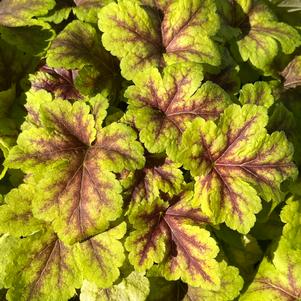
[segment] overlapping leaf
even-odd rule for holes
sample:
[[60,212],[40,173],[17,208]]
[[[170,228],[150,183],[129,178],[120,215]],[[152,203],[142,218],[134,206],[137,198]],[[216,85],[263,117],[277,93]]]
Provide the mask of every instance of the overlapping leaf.
[[211,121],[205,121],[200,118],[196,119],[184,133],[179,153],[170,155],[183,163],[185,168],[190,170],[195,179],[196,199],[202,207],[205,213],[209,214],[219,223],[224,222],[231,228],[246,234],[255,223],[255,213],[259,212],[261,208],[260,195],[267,201],[272,200],[277,202],[281,201],[280,190],[280,183],[289,177],[295,177],[297,170],[291,161],[293,153],[292,145],[288,143],[284,134],[280,132],[275,132],[269,135],[264,127],[268,118],[265,108],[252,105],[246,105],[242,107],[231,105],[224,112],[217,125]]
[[[125,186],[129,185],[127,193],[130,203],[130,209],[136,204],[140,202],[144,199],[150,200],[160,196],[160,192],[165,193],[170,196],[180,193],[181,189],[183,186],[184,181],[182,173],[179,168],[180,164],[173,162],[168,159],[149,155],[147,155],[145,167],[141,170],[136,171],[133,175],[127,175],[132,178],[130,178],[130,184],[126,184]],[[127,179],[122,182],[128,182],[128,179]]]
[[284,78],[284,82],[283,84],[286,89],[290,88],[294,88],[301,85],[301,56],[296,56],[285,68],[282,72],[281,74]]
[[203,1],[198,0],[176,1],[142,1],[142,4],[149,4],[157,6],[163,10],[163,19],[161,22],[160,15],[156,10],[146,9],[136,1],[123,0],[116,3],[112,3],[103,8],[99,15],[99,27],[104,34],[102,40],[106,49],[121,60],[121,67],[123,76],[128,79],[133,79],[136,73],[141,71],[151,66],[156,67],[161,67],[166,64],[171,64],[181,62],[207,63],[213,65],[218,65],[220,62],[219,53],[217,47],[211,38],[218,29],[218,19],[214,2],[209,0]]
[[256,82],[253,84],[245,84],[242,88],[240,92],[239,100],[241,104],[254,104],[263,106],[267,108],[268,108],[273,104],[274,100],[274,98],[272,94],[272,91],[268,83],[264,82]]
[[119,283],[110,288],[106,289],[99,289],[97,286],[90,282],[84,281],[81,291],[80,300],[83,301],[89,300],[92,301],[121,301],[119,300],[128,301],[133,301],[131,300],[140,301],[145,301],[149,293],[149,282],[147,278],[141,273],[136,272],[132,272],[129,276],[125,278]]
[[281,213],[281,220],[285,223],[286,223],[283,229],[283,232],[282,239],[285,239],[292,249],[301,249],[301,204],[299,200],[295,200],[294,198],[291,198],[287,200],[287,204],[286,205],[283,209]]
[[76,245],[76,258],[84,279],[96,284],[98,288],[106,288],[111,286],[114,281],[119,277],[119,268],[123,263],[125,258],[123,246],[118,240],[122,238],[126,231],[126,223],[123,223],[118,226],[105,232],[92,237],[85,241]]
[[50,9],[54,7],[56,1],[52,0],[2,0],[0,3],[0,25],[8,26],[9,27],[26,26],[37,23],[34,17],[45,15]]
[[197,66],[188,64],[180,64],[165,68],[163,78],[159,73],[158,69],[152,68],[140,74],[134,80],[135,85],[128,88],[124,95],[129,99],[130,104],[128,114],[133,114],[135,125],[140,131],[140,139],[151,153],[158,152],[162,152],[173,144],[178,143],[182,133],[185,129],[187,124],[195,118],[200,116],[206,119],[216,119],[225,108],[231,103],[230,98],[225,91],[218,86],[210,82],[199,85],[203,77],[201,68]]
[[259,299],[269,301],[288,301],[299,300],[301,297],[301,261],[300,263],[301,254],[300,250],[292,250],[284,243],[282,243],[275,252],[273,261],[269,262],[267,258],[262,261],[256,276],[254,280],[244,295],[239,299],[242,301],[251,301]]
[[281,51],[287,54],[292,53],[301,43],[301,38],[297,30],[285,23],[279,22],[267,6],[259,2],[253,2],[248,10],[246,15],[240,25],[244,35],[237,43],[242,59],[245,61],[249,60],[255,67],[267,73],[270,73],[270,66],[277,54]]
[[184,301],[231,301],[237,297],[243,285],[243,280],[240,276],[237,268],[229,266],[224,261],[219,264],[221,273],[221,282],[219,290],[207,290],[197,287],[193,287],[189,286],[187,294],[183,300]]
[[214,240],[210,237],[210,233],[203,227],[208,220],[199,209],[193,207],[191,201],[192,193],[187,192],[166,201],[156,197],[153,201],[145,200],[136,205],[132,211],[130,217],[130,221],[133,225],[135,229],[126,240],[125,246],[129,253],[129,260],[134,266],[137,271],[143,271],[150,268],[156,263],[160,264],[160,269],[163,276],[169,280],[175,280],[180,278],[184,281],[194,286],[200,286],[204,288],[217,288],[219,285],[219,275],[218,264],[214,259],[217,254],[218,250]]
[[[34,123],[34,127],[28,124],[18,138],[18,145],[11,151],[7,162],[11,167],[20,168],[24,171],[32,173],[41,179],[37,186],[37,192],[33,200],[34,213],[41,219],[53,222],[54,228],[62,239],[69,242],[79,241],[106,229],[108,222],[120,217],[122,204],[121,186],[111,171],[120,172],[125,168],[131,170],[142,167],[144,163],[142,146],[135,139],[135,132],[126,125],[114,123],[102,129],[101,126],[107,104],[102,97],[94,99],[94,117],[90,112],[90,107],[82,102],[76,102],[72,105],[66,101],[58,100],[41,104],[37,112],[35,107],[26,106]],[[41,99],[36,101],[41,103]]]
[[71,99],[78,100],[84,97],[80,93],[75,86],[75,80],[78,74],[77,70],[68,70],[60,68],[51,68],[46,65],[42,66],[36,74],[30,78],[33,88],[38,90],[42,89],[52,93],[57,97],[65,99]]
[[75,288],[79,288],[81,283],[80,273],[75,263],[72,248],[66,245],[50,230],[46,232],[40,232],[21,240],[13,249],[10,260],[10,266],[7,267],[7,274],[9,278],[5,281],[9,284],[9,289],[7,295],[7,300],[18,300],[22,301],[31,300],[67,300],[75,294]]
[[[89,86],[99,85],[99,89],[104,89],[109,85],[116,84],[120,79],[118,72],[119,68],[116,63],[115,59],[103,48],[101,41],[101,34],[90,24],[75,20],[67,25],[64,29],[53,41],[47,55],[47,65],[56,68],[75,69],[90,68],[88,74],[84,74],[86,78],[88,75],[92,81],[90,82],[85,78],[85,88],[89,90]],[[91,76],[92,74],[96,74],[96,76]],[[91,93],[85,93],[89,95]]]
[[0,233],[7,233],[13,236],[18,237],[31,235],[33,233],[37,232],[43,228],[43,222],[38,220],[34,218],[32,213],[31,202],[35,192],[33,187],[23,184],[19,188],[11,190],[7,195],[5,199],[5,203],[0,207]]

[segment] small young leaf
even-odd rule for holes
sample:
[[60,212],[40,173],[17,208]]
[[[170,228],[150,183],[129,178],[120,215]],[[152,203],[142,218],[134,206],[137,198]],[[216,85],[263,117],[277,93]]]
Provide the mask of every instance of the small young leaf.
[[219,264],[221,276],[221,282],[219,290],[206,290],[199,287],[195,287],[189,286],[187,294],[183,300],[184,301],[231,301],[237,297],[243,285],[243,280],[240,276],[237,268],[228,265],[223,261]]
[[268,108],[273,104],[274,100],[270,86],[265,82],[256,82],[253,84],[245,84],[242,88],[240,92],[239,101],[242,105],[247,104],[254,104],[263,106],[267,108]]
[[281,74],[284,78],[284,82],[283,84],[286,89],[293,88],[294,88],[301,85],[301,56],[296,56],[285,68],[282,72]]

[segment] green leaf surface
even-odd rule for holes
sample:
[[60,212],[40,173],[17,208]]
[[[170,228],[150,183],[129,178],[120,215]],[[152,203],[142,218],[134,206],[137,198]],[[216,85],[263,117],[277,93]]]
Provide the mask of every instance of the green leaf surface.
[[282,301],[299,300],[301,295],[301,273],[300,250],[292,250],[284,243],[279,246],[274,255],[273,261],[269,262],[267,258],[262,261],[256,276],[254,280],[245,293],[239,300],[242,301],[251,301],[259,299],[269,301]]
[[0,3],[0,24],[6,26],[11,27],[26,26],[38,23],[34,18],[40,16],[45,15],[50,9],[54,7],[56,1],[52,0],[2,0]]
[[141,273],[136,272],[132,272],[129,276],[125,278],[118,284],[106,289],[100,289],[94,284],[88,281],[84,281],[81,291],[80,300],[83,301],[134,301],[145,301],[149,293],[149,282],[147,278]]
[[227,93],[217,85],[211,82],[207,82],[201,85],[200,83],[203,77],[202,70],[199,66],[188,64],[170,66],[164,69],[164,74],[162,77],[157,69],[153,68],[139,74],[134,80],[135,86],[131,86],[126,90],[125,95],[129,100],[129,109],[128,114],[133,114],[135,125],[140,131],[140,139],[145,145],[149,152],[154,153],[162,152],[173,144],[178,144],[182,134],[188,123],[197,117],[202,117],[206,119],[216,119],[231,102]]
[[126,223],[123,223],[114,228],[90,238],[83,242],[76,245],[75,257],[81,270],[83,279],[87,280],[97,285],[98,288],[109,288],[119,276],[119,267],[121,267],[125,258],[123,246],[118,240],[122,238],[126,231]]
[[227,108],[217,124],[211,121],[206,121],[200,118],[196,119],[184,133],[179,153],[170,154],[177,160],[182,163],[186,169],[190,170],[196,181],[195,188],[196,192],[195,199],[202,207],[205,213],[210,215],[218,223],[224,222],[231,228],[246,234],[255,223],[255,213],[259,212],[261,208],[260,195],[266,200],[281,202],[280,183],[289,177],[296,177],[297,170],[292,162],[293,148],[288,142],[284,134],[280,132],[275,132],[269,135],[265,128],[268,118],[266,111],[263,107],[252,105],[244,105],[242,108],[236,105],[232,105]]
[[219,53],[217,47],[210,37],[217,31],[219,24],[215,6],[212,1],[186,0],[188,1],[172,1],[165,5],[159,2],[158,7],[164,8],[162,22],[159,16],[155,11],[147,9],[135,2],[126,0],[122,0],[117,3],[112,3],[103,8],[99,14],[99,28],[104,33],[102,40],[105,48],[121,60],[121,67],[123,76],[127,79],[133,79],[136,73],[146,69],[151,66],[156,67],[172,64],[176,62],[185,62],[206,63],[217,66],[220,62]]
[[183,300],[184,301],[231,301],[237,297],[243,285],[243,280],[240,276],[237,268],[229,266],[224,261],[219,264],[220,266],[221,278],[221,282],[219,290],[207,290],[197,287],[193,287],[189,286],[187,294]]
[[239,101],[242,105],[247,104],[253,104],[263,106],[267,108],[269,108],[274,102],[274,98],[272,94],[272,91],[268,83],[264,82],[256,82],[253,84],[245,84],[242,88],[240,92]]
[[192,207],[191,199],[192,195],[189,191],[166,201],[158,198],[152,201],[142,201],[133,209],[129,218],[135,229],[126,240],[125,246],[129,253],[129,260],[134,266],[137,271],[143,271],[152,267],[155,263],[159,263],[159,268],[163,276],[169,280],[176,280],[180,278],[184,281],[194,286],[201,286],[208,289],[219,287],[219,279],[218,264],[214,259],[217,254],[218,250],[214,240],[210,237],[210,233],[203,227],[208,221],[206,216],[197,208]]
[[245,19],[245,27],[247,28],[245,36],[238,41],[237,43],[242,59],[245,61],[249,60],[255,67],[266,73],[270,73],[270,67],[274,59],[280,51],[286,54],[292,53],[301,43],[301,37],[297,31],[297,30],[285,23],[278,22],[276,18],[266,5],[259,2],[254,4],[248,12],[247,16]]
[[12,190],[7,194],[5,198],[5,202],[0,208],[0,232],[9,234],[16,237],[27,236],[39,231],[43,228],[43,222],[38,220],[33,217],[31,206],[31,202],[33,198],[35,193],[34,188],[28,185],[24,184],[17,188]]
[[62,300],[66,301],[75,294],[75,288],[79,288],[81,283],[80,274],[75,262],[72,249],[59,240],[55,234],[51,231],[37,233],[20,241],[19,245],[15,246],[10,259],[10,267],[7,268],[8,275],[10,278],[10,287],[7,294],[7,300],[12,301],[18,300],[22,301],[31,300],[42,300],[46,301],[55,300]]
[[[106,229],[109,221],[114,220],[120,216],[122,207],[121,186],[112,172],[120,172],[126,168],[130,170],[142,167],[144,163],[143,150],[140,144],[136,141],[134,131],[127,126],[122,124],[113,123],[103,129],[95,128],[101,121],[90,114],[90,107],[82,102],[76,102],[72,105],[64,100],[55,100],[51,102],[40,105],[39,113],[36,118],[40,123],[39,127],[30,126],[19,135],[17,146],[13,148],[7,161],[8,166],[21,169],[26,172],[32,173],[41,179],[37,186],[37,192],[33,200],[34,214],[38,217],[47,221],[52,221],[55,229],[63,240],[70,242],[79,241]],[[98,117],[102,119],[105,115],[105,106],[102,112]],[[103,98],[100,98],[99,102],[103,103]],[[31,106],[26,107],[31,112]]]

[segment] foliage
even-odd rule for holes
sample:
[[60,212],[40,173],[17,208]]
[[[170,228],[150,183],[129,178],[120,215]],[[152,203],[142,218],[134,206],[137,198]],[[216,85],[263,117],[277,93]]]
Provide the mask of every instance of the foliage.
[[1,0],[0,5],[0,243],[2,254],[0,261],[0,299],[11,301],[66,301],[70,300],[93,301],[208,301],[301,300],[301,183],[298,174],[301,162],[301,5],[297,0]]

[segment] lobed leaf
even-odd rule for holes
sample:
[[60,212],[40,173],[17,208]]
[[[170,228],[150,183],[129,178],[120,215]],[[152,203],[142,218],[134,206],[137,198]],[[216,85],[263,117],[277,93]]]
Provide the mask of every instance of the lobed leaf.
[[215,7],[212,1],[189,0],[185,1],[182,0],[169,2],[163,1],[154,3],[153,1],[142,2],[142,4],[151,4],[163,9],[163,18],[162,22],[159,16],[155,11],[146,9],[135,1],[122,0],[117,3],[112,3],[103,8],[99,14],[99,27],[103,34],[102,40],[105,48],[121,60],[121,67],[122,73],[125,78],[130,80],[134,78],[136,73],[145,70],[150,67],[160,67],[178,62],[184,62],[205,63],[216,65],[220,63],[219,53],[217,47],[210,37],[215,34],[219,25]]
[[299,300],[301,295],[301,285],[300,278],[301,280],[300,259],[300,250],[291,250],[284,243],[279,246],[274,255],[274,259],[271,263],[265,258],[261,263],[256,276],[253,282],[245,293],[240,299],[242,301],[252,301],[258,298],[262,298],[267,301],[282,301]]
[[[82,102],[76,102],[72,105],[64,100],[56,100],[40,105],[38,119],[42,124],[26,128],[19,136],[17,146],[13,148],[7,160],[8,167],[21,168],[24,172],[32,173],[40,178],[37,188],[37,192],[33,200],[34,215],[47,221],[52,221],[55,230],[63,241],[72,242],[80,241],[88,237],[99,233],[107,228],[108,222],[114,220],[120,216],[122,207],[121,186],[112,172],[119,172],[126,168],[130,170],[142,167],[144,163],[143,150],[140,144],[136,141],[134,131],[127,126],[122,124],[113,123],[101,130],[98,126],[100,120],[93,117],[90,113],[90,107]],[[105,117],[104,111],[99,116]],[[101,97],[100,102],[104,101]]]
[[182,134],[188,123],[198,116],[202,117],[206,119],[216,119],[231,102],[227,93],[217,85],[207,82],[200,86],[200,83],[203,77],[201,68],[197,65],[185,64],[170,66],[164,69],[163,78],[157,69],[153,68],[139,74],[134,80],[135,86],[131,86],[126,90],[125,95],[129,100],[128,114],[134,115],[135,126],[139,129],[140,133],[139,137],[149,152],[158,154],[174,144],[178,144]]
[[84,281],[81,291],[80,300],[85,301],[87,300],[92,301],[117,301],[121,300],[126,301],[133,301],[131,300],[140,301],[145,301],[149,293],[149,282],[147,278],[141,273],[136,272],[132,272],[129,276],[123,279],[120,283],[115,285],[110,288],[106,289],[100,289],[92,283],[87,281]]
[[205,213],[213,217],[217,223],[225,222],[229,227],[243,233],[248,233],[255,222],[255,214],[261,210],[261,196],[268,201],[272,199],[276,202],[281,201],[280,183],[289,177],[295,177],[297,172],[296,168],[292,162],[293,150],[283,133],[275,132],[269,135],[265,128],[268,118],[265,108],[252,105],[245,105],[241,108],[236,105],[231,105],[224,112],[217,125],[211,121],[206,121],[200,118],[194,120],[185,132],[181,144],[179,153],[170,153],[171,157],[182,163],[186,169],[190,170],[196,181],[195,188],[195,198],[202,207]]
[[11,27],[26,26],[37,23],[33,18],[44,15],[52,8],[56,5],[54,0],[2,0],[0,3],[0,25]]
[[192,195],[189,191],[167,201],[157,198],[152,201],[142,201],[133,209],[129,218],[135,230],[131,232],[125,243],[125,247],[129,252],[129,262],[134,265],[136,271],[144,271],[152,267],[155,263],[159,263],[159,268],[163,276],[169,280],[176,280],[180,278],[185,282],[191,285],[210,289],[219,287],[219,276],[218,265],[214,258],[216,257],[218,250],[214,240],[210,237],[210,233],[204,229],[204,225],[208,220],[199,209],[192,207],[191,199]]

